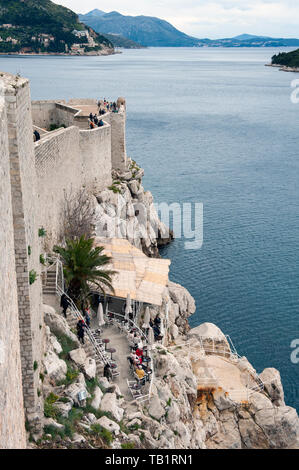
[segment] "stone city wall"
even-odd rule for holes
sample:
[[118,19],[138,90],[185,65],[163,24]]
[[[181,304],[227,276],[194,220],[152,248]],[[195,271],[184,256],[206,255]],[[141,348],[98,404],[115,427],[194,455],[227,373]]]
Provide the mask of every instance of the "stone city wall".
[[0,294],[1,327],[0,332],[0,402],[1,406],[0,421],[0,449],[26,448],[26,440],[24,410],[22,386],[21,363],[19,330],[17,290],[15,264],[13,220],[10,181],[10,168],[8,144],[8,136],[6,110],[2,99],[0,103],[0,206],[1,213],[0,222],[0,269],[1,273]]
[[111,184],[111,131],[110,126],[106,125],[104,127],[83,131],[74,126],[64,129],[60,129],[49,134],[35,144],[35,154],[37,177],[39,209],[39,224],[47,230],[47,243],[49,249],[58,242],[61,229],[61,215],[65,194],[75,194],[83,187],[92,194],[96,194]]
[[[7,112],[8,144],[10,163],[10,182],[11,190],[14,236],[15,263],[17,286],[18,305],[22,371],[23,395],[27,418],[34,427],[33,433],[37,431],[41,423],[40,419],[43,411],[41,400],[38,396],[39,378],[40,367],[42,358],[44,326],[43,328],[42,302],[39,258],[40,252],[40,244],[38,234],[38,207],[37,200],[35,163],[32,136],[32,124],[29,82],[22,78],[4,74],[4,93]],[[29,276],[30,272],[34,278],[34,282],[29,286]]]

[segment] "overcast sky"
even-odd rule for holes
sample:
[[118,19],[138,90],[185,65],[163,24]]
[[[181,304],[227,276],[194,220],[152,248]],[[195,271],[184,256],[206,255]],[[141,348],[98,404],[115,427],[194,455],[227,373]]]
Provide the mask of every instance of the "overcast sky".
[[206,37],[215,38],[230,37],[243,33],[266,35],[278,37],[299,37],[299,0],[53,0],[58,4],[66,6],[78,13],[85,13],[95,8],[108,12],[114,10],[125,15],[145,15],[156,16],[171,22],[174,26],[190,35],[201,38]]

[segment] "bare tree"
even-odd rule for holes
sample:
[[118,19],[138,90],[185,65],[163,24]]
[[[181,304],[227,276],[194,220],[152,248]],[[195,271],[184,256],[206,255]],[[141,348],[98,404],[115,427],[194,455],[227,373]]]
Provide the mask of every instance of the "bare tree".
[[62,218],[61,240],[71,240],[78,239],[82,236],[86,235],[86,238],[91,238],[95,233],[96,220],[95,203],[91,195],[84,188],[75,193],[71,189],[69,193],[65,192],[62,210]]

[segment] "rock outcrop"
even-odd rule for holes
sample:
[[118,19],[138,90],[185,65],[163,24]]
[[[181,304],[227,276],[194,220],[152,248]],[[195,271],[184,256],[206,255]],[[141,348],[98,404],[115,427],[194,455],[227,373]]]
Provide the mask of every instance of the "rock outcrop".
[[169,243],[174,237],[173,233],[159,219],[153,200],[152,194],[144,189],[142,185],[142,179],[144,175],[144,170],[138,167],[136,163],[131,160],[129,162],[127,171],[123,173],[113,172],[113,184],[108,188],[97,195],[97,200],[99,204],[96,210],[96,217],[97,221],[96,234],[101,237],[116,238],[125,238],[133,245],[142,250],[147,255],[151,257],[159,257],[158,247]]

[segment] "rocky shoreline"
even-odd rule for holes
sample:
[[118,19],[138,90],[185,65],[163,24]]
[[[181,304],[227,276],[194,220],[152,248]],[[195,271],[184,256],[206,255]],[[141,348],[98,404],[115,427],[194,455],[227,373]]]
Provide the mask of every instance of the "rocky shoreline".
[[299,72],[299,68],[297,67],[291,67],[278,64],[265,64],[265,66],[274,67],[279,68],[280,71],[289,72],[293,72],[297,73]]

